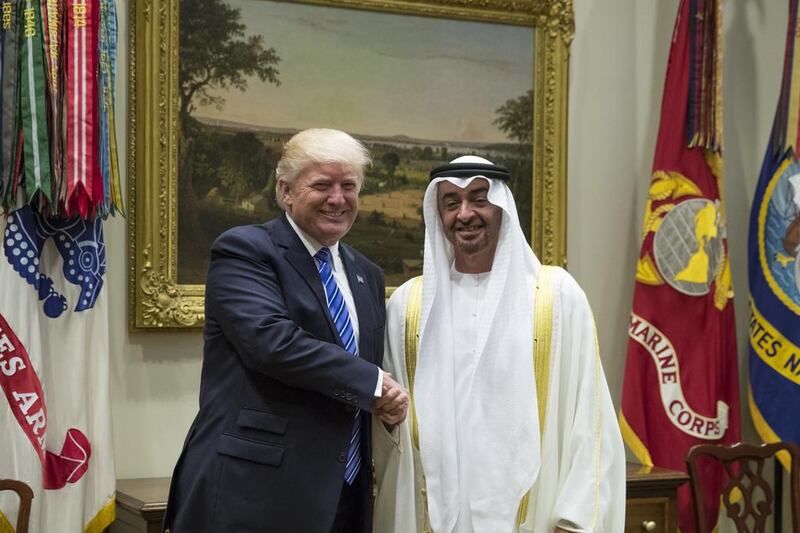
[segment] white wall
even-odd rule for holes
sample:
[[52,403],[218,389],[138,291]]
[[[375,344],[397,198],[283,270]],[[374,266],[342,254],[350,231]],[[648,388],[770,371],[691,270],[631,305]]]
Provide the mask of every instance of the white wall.
[[[202,353],[202,335],[201,331],[170,333],[128,333],[128,287],[127,283],[128,251],[127,222],[118,216],[106,225],[107,279],[111,297],[111,393],[115,458],[117,478],[160,477],[170,476],[188,428],[196,412]],[[117,3],[119,22],[117,97],[118,131],[121,171],[127,178],[127,110],[127,102],[128,6],[131,0],[121,0]]]
[[[597,322],[605,369],[616,406],[619,401],[625,357],[627,318],[630,310],[639,232],[648,187],[669,43],[678,0],[576,0],[576,36],[572,49],[569,137],[568,266],[589,295]],[[201,333],[127,333],[127,233],[125,220],[116,219],[107,226],[108,282],[112,295],[112,393],[116,466],[119,478],[169,476],[197,406],[202,344]],[[780,80],[787,7],[784,2],[764,0],[725,2],[725,155],[730,248],[735,287],[742,384],[746,384],[746,236],[749,205],[771,124]],[[118,113],[123,117],[127,96],[126,66],[127,42],[123,36],[119,52]],[[120,36],[127,35],[127,1],[119,1]],[[745,438],[756,439],[746,410],[743,415]],[[126,139],[125,120],[119,120],[119,139]],[[126,169],[124,149],[121,154],[124,174]]]

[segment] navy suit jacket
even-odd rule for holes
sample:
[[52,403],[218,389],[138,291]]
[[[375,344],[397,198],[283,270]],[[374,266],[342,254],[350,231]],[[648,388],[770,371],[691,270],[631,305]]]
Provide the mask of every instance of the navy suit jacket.
[[360,470],[365,516],[361,532],[371,531],[372,463],[369,451],[370,417],[365,413],[371,406],[382,358],[385,315],[383,274],[378,267],[352,248],[340,242],[339,248],[353,295],[359,323],[359,358],[345,351],[329,314],[323,287],[314,260],[284,216],[264,224],[231,228],[213,244],[206,286],[205,340],[199,408],[174,471],[164,525],[175,533],[229,532],[328,533],[333,522],[343,482],[346,455],[357,410],[361,408],[363,462]]

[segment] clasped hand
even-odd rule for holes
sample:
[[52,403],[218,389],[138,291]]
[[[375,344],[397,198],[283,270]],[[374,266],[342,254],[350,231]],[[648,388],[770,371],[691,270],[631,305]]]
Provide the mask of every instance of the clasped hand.
[[410,399],[408,391],[403,388],[388,372],[384,372],[383,377],[382,396],[374,401],[372,407],[372,412],[376,416],[388,427],[392,427],[402,422],[406,417]]

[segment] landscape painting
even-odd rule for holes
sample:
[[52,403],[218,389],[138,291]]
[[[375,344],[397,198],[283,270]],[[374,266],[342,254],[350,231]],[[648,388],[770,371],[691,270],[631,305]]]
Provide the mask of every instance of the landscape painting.
[[344,240],[376,262],[385,271],[387,288],[421,273],[424,232],[420,208],[430,169],[463,154],[476,154],[512,170],[511,186],[526,234],[530,240],[533,188],[533,148],[534,28],[526,26],[427,17],[264,0],[180,0],[179,9],[178,87],[180,100],[177,139],[178,186],[177,283],[204,284],[211,242],[222,232],[235,225],[262,223],[281,214],[275,199],[275,169],[283,143],[297,131],[315,126],[345,130],[366,144],[374,157],[360,196],[359,217]]

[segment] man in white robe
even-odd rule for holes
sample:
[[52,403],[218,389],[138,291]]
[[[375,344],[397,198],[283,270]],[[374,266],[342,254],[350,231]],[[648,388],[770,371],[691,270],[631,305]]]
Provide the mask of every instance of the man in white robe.
[[[593,317],[585,294],[566,270],[541,266],[525,240],[507,181],[508,171],[481,158],[466,156],[433,170],[423,205],[426,234],[422,281],[411,280],[396,290],[388,302],[384,368],[412,393],[413,405],[405,422],[390,428],[377,421],[373,425],[373,450],[378,488],[374,519],[374,533],[403,533],[622,532],[624,526],[625,480],[624,447],[598,353]],[[540,350],[534,358],[534,330]],[[541,291],[541,300],[534,306],[535,293]]]

